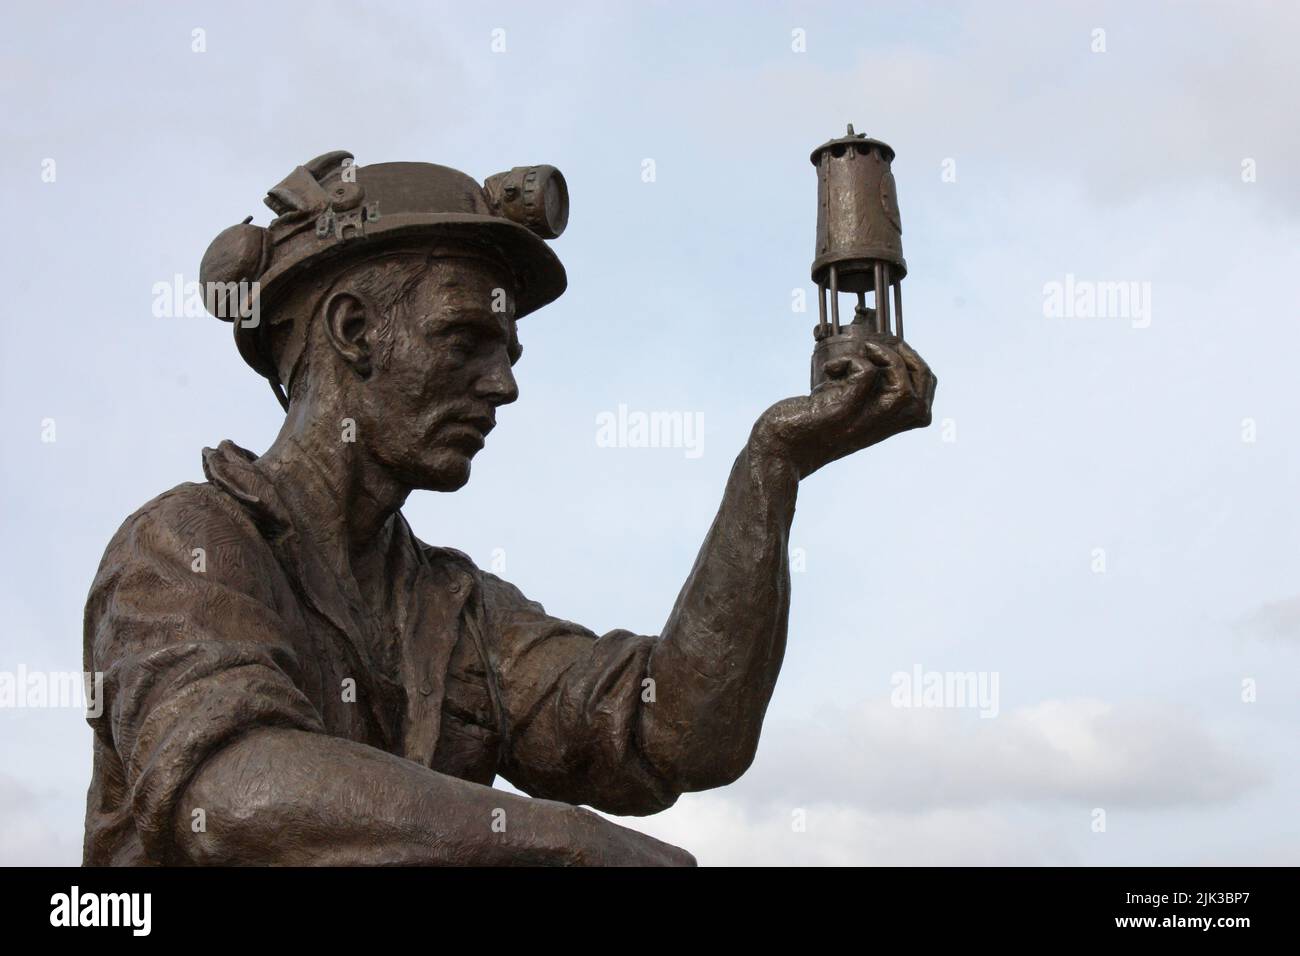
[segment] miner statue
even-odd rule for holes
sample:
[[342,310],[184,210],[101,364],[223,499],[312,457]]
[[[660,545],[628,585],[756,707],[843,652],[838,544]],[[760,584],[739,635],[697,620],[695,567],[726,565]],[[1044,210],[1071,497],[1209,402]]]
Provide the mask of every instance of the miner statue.
[[[596,633],[560,618],[458,551],[419,540],[400,511],[412,490],[453,492],[463,487],[501,408],[520,397],[512,369],[522,353],[516,325],[564,293],[567,274],[549,245],[568,221],[568,187],[553,166],[518,167],[480,182],[447,166],[404,162],[359,166],[347,152],[331,152],[293,170],[265,199],[277,217],[264,228],[247,221],[220,232],[205,254],[199,276],[209,311],[232,323],[241,357],[269,383],[285,409],[284,427],[261,456],[226,440],[202,453],[204,480],[164,491],[128,518],[109,543],[89,593],[84,620],[85,670],[103,674],[103,713],[92,717],[94,762],[86,814],[84,860],[87,865],[211,864],[692,865],[692,854],[593,814],[650,815],[671,807],[681,794],[728,785],[750,766],[785,651],[790,594],[787,549],[799,482],[832,461],[930,421],[935,379],[922,359],[895,334],[862,334],[824,361],[811,394],[778,401],[760,416],[734,461],[716,517],[660,634]],[[499,775],[527,796],[492,788]]]

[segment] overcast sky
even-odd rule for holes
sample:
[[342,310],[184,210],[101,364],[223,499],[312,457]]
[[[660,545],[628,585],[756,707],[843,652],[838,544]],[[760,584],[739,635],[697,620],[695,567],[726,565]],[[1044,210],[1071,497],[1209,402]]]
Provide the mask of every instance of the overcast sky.
[[[569,269],[569,292],[521,324],[520,402],[505,409],[463,492],[413,495],[404,512],[423,540],[464,550],[558,614],[593,628],[658,633],[685,578],[752,422],[771,402],[806,389],[814,314],[792,311],[794,289],[809,290],[817,184],[807,154],[848,124],[892,144],[909,274],[903,285],[908,337],[940,376],[934,424],[824,469],[800,488],[788,653],[753,769],[740,782],[631,824],[691,849],[703,863],[1299,864],[1300,444],[1296,366],[1300,240],[1299,9],[1292,4],[715,4],[498,5],[34,3],[10,9],[0,39],[3,316],[0,469],[0,671],[81,669],[81,607],[106,543],[128,513],[180,481],[202,480],[199,451],[225,438],[262,452],[282,420],[269,388],[239,360],[227,325],[206,317],[155,317],[154,284],[192,278],[212,236],[248,215],[269,222],[261,196],[297,165],[335,148],[368,162],[431,160],[483,177],[516,165],[552,163],[565,172],[573,201],[568,232],[553,245]],[[78,863],[92,736],[76,709],[0,709],[0,863]],[[915,670],[997,675],[998,712],[893,706],[891,676]],[[701,449],[600,447],[596,420],[619,408],[703,415]],[[1129,314],[1051,317],[1046,289],[1071,283],[1136,282]]]

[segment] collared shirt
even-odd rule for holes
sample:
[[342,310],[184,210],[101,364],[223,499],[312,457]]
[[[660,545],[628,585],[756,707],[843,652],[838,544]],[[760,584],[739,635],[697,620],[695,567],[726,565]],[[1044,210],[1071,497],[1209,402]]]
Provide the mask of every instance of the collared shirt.
[[643,756],[638,739],[642,683],[658,638],[617,630],[602,635],[553,616],[510,584],[479,569],[461,551],[424,545],[398,512],[391,517],[374,544],[383,569],[383,593],[364,600],[338,542],[306,516],[305,500],[321,501],[319,490],[291,486],[232,442],[204,451],[205,483],[187,483],[159,496],[126,520],[107,548],[86,604],[84,638],[85,670],[104,673],[104,709],[90,722],[94,732],[94,771],[88,798],[83,862],[89,865],[184,862],[173,842],[175,807],[204,760],[251,729],[276,725],[336,736],[376,747],[445,774],[488,785],[500,774],[527,794],[625,814],[650,814],[671,805],[679,794]]

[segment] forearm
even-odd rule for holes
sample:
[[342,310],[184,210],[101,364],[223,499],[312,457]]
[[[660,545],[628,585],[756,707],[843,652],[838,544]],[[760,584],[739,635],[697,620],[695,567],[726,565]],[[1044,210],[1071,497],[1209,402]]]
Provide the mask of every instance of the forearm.
[[792,466],[751,438],[733,466],[719,510],[646,669],[655,686],[655,702],[643,704],[640,725],[642,751],[655,767],[683,791],[700,790],[729,783],[743,773],[753,759],[763,719],[783,659],[789,612],[788,544],[799,480]]
[[278,727],[253,731],[205,761],[177,807],[174,830],[177,848],[191,862],[203,864],[350,865],[539,865],[619,862],[617,827],[578,807],[523,797],[441,774],[374,748],[342,739]]
[[740,776],[752,761],[785,649],[789,606],[788,539],[800,480],[832,462],[929,421],[936,380],[920,356],[899,338],[865,337],[853,351],[823,363],[826,379],[808,395],[784,399],[772,405],[759,418],[730,475],[722,505],[660,637],[651,648],[643,671],[653,682],[636,700],[624,691],[620,699],[635,710],[633,741],[637,758],[654,772],[656,802],[665,787],[680,793],[725,785]]

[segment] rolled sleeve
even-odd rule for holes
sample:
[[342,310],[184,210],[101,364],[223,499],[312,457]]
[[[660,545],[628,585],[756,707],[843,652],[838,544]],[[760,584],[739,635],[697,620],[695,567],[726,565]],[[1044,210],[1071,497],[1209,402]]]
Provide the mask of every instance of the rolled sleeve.
[[645,757],[640,742],[641,709],[653,696],[653,685],[647,685],[647,663],[658,638],[617,629],[600,636],[580,625],[548,615],[540,604],[526,598],[515,586],[484,573],[485,606],[506,728],[502,776],[531,796],[591,806],[614,814],[647,815],[670,807],[680,794]]
[[[266,580],[271,573],[251,527],[244,527],[221,508],[196,494],[162,499],[129,520],[110,546],[91,592],[86,621],[89,668],[104,674],[104,710],[90,725],[120,760],[130,811],[147,856],[160,863],[170,859],[175,809],[191,779],[209,756],[251,728],[277,725],[322,732],[321,716],[297,684],[297,659]],[[194,547],[206,548],[206,570],[194,570],[191,563]]]

